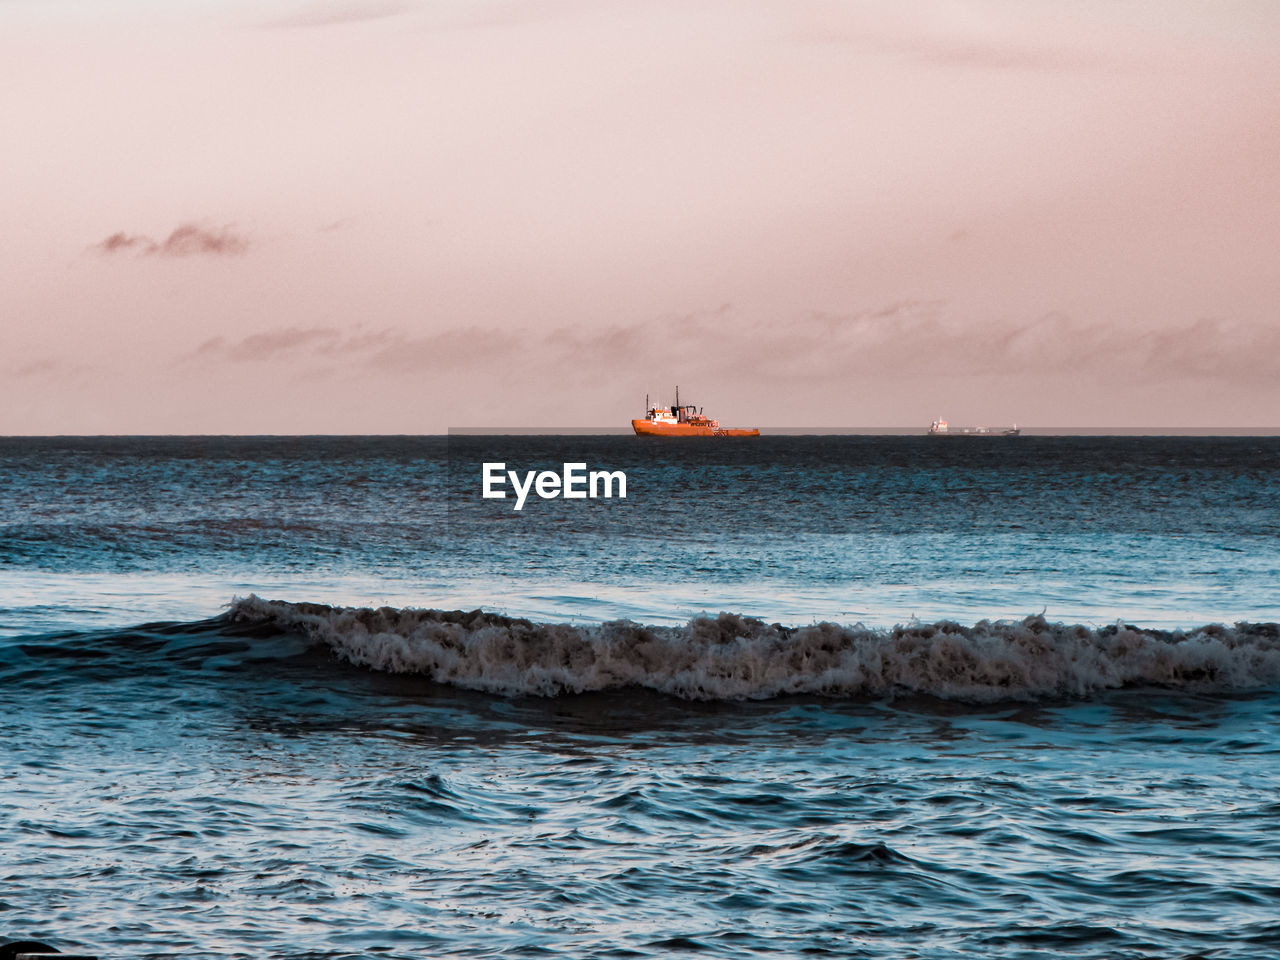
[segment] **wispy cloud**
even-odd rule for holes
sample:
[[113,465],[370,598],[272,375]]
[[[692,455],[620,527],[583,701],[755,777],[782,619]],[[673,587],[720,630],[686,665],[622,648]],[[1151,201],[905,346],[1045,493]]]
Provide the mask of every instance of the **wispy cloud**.
[[333,347],[341,338],[341,333],[333,327],[318,327],[306,328],[290,327],[251,335],[238,340],[229,341],[221,336],[203,342],[193,353],[193,357],[221,359],[237,362],[257,362],[277,359],[284,355],[312,352],[322,352]]
[[66,371],[70,368],[65,362],[52,358],[47,357],[30,361],[11,367],[8,374],[11,379],[35,379],[51,377]]
[[462,367],[481,369],[494,361],[507,358],[522,348],[522,340],[516,332],[477,326],[464,326],[424,336],[395,336],[368,357],[369,364],[381,370],[407,372]]
[[804,43],[845,45],[861,51],[947,68],[974,70],[1049,73],[1074,73],[1115,65],[1115,59],[1102,51],[1096,43],[1071,39],[1068,33],[1044,29],[1031,9],[1020,13],[1011,7],[1004,16],[991,17],[991,11],[957,5],[948,16],[926,6],[901,5],[900,11],[875,13],[872,8],[819,4],[796,4],[798,28],[791,34],[793,39]]
[[914,299],[848,313],[816,311],[786,321],[746,320],[728,307],[605,327],[566,326],[542,332],[506,330],[491,326],[464,325],[419,335],[391,329],[369,331],[328,326],[276,328],[236,339],[212,338],[181,359],[240,364],[287,360],[300,376],[319,368],[362,375],[375,371],[392,375],[486,372],[519,361],[520,369],[593,371],[603,377],[651,370],[711,377],[723,374],[775,382],[841,382],[853,377],[873,380],[912,377],[1009,379],[1024,376],[1110,381],[1271,381],[1280,376],[1280,330],[1207,318],[1140,331],[1109,323],[1079,321],[1057,311],[1031,319],[961,320],[945,300]]
[[159,240],[143,235],[133,235],[122,232],[115,232],[89,249],[107,256],[131,252],[139,256],[183,257],[198,256],[232,256],[244,254],[249,248],[249,240],[228,226],[212,228],[193,223],[184,223],[175,228],[165,239]]
[[424,372],[473,364],[477,366],[507,356],[521,348],[523,341],[514,333],[494,328],[471,326],[453,328],[426,335],[411,335],[395,330],[345,330],[334,326],[294,327],[262,331],[239,339],[211,338],[180,359],[184,361],[198,360],[237,363],[252,363],[282,360],[323,362],[390,372]]
[[785,336],[758,329],[750,335],[750,349],[742,351],[742,361],[784,377],[837,378],[853,374],[878,376],[897,370],[919,375],[999,378],[1025,374],[1098,380],[1127,379],[1149,382],[1189,380],[1270,380],[1280,376],[1280,332],[1267,326],[1207,318],[1165,323],[1157,328],[1137,328],[1113,322],[1081,321],[1056,310],[1032,319],[1002,318],[979,320],[957,318],[940,302],[908,303],[890,313],[883,309],[847,315],[812,314],[785,328]]
[[740,375],[776,381],[839,381],[854,377],[877,379],[910,376],[957,378],[1064,377],[1100,381],[1124,379],[1153,383],[1178,380],[1271,382],[1280,376],[1280,329],[1206,317],[1141,329],[1113,322],[1085,322],[1056,310],[1034,318],[975,319],[958,316],[958,308],[942,300],[915,299],[847,313],[815,311],[785,320],[747,320],[730,312],[707,312],[600,330],[561,328],[528,345],[528,351],[552,363],[570,361],[603,370],[672,369],[672,344],[681,345],[681,367],[696,372],[735,371]]
[[941,66],[968,69],[1054,73],[1073,73],[1097,68],[1109,62],[1095,52],[1045,44],[1024,43],[1013,41],[995,41],[940,38],[914,38],[910,40],[886,40],[879,44],[882,50]]
[[404,344],[406,337],[385,330],[377,331],[345,330],[332,326],[297,327],[292,326],[259,332],[239,339],[230,339],[219,336],[205,341],[180,360],[206,360],[239,363],[267,362],[284,359],[291,360],[323,359],[327,361],[347,359],[359,362],[395,344]]
[[24,382],[32,386],[48,384],[61,384],[81,378],[95,369],[92,365],[59,356],[37,356],[7,365],[0,364],[0,379],[13,383]]
[[346,2],[313,2],[284,17],[266,22],[263,26],[274,28],[301,28],[322,27],[363,22],[401,15],[409,9],[409,5],[395,0],[367,0],[360,2],[344,1]]

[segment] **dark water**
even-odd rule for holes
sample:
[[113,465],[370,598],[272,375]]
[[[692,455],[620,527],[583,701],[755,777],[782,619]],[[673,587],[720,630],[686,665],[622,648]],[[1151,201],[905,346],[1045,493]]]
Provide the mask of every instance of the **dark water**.
[[[1253,958],[1280,955],[1280,735],[1280,439],[804,437],[677,443],[618,437],[451,438],[0,439],[0,700],[6,721],[0,802],[0,937],[34,937],[112,957],[752,956]],[[627,499],[481,499],[480,464],[559,471],[565,461],[627,473]]]

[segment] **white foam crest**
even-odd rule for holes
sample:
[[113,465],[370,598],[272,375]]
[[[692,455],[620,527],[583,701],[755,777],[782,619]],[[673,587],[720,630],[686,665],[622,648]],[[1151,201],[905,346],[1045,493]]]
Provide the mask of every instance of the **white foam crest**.
[[533,622],[486,613],[394,608],[347,608],[249,598],[233,600],[230,615],[234,621],[268,624],[322,641],[350,663],[386,672],[418,674],[437,682],[498,694],[544,696],[638,687],[689,699],[760,699],[792,694],[877,698],[916,693],[972,702],[1085,696],[1106,689],[1147,686],[1204,691],[1246,690],[1280,683],[1280,626],[1275,624],[1208,625],[1185,631],[1159,631],[1118,624],[1100,629],[1051,623],[1036,615],[1020,621],[982,621],[971,627],[948,621],[900,626],[887,630],[822,623],[792,629],[733,614],[695,619],[681,627],[659,627],[619,621],[587,626]]

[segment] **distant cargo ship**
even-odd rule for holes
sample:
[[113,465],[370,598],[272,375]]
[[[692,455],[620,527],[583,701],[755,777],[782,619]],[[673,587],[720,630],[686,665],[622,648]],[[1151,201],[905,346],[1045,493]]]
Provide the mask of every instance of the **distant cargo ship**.
[[997,436],[1018,436],[1022,432],[1016,424],[1008,427],[951,427],[945,419],[936,419],[931,423],[928,433],[931,436],[980,437]]
[[669,407],[651,406],[646,396],[646,416],[642,419],[633,419],[631,423],[636,434],[642,435],[674,437],[695,436],[738,437],[759,437],[759,430],[755,428],[728,428],[720,426],[719,421],[705,416],[700,408],[687,404],[681,405],[677,386],[675,403]]

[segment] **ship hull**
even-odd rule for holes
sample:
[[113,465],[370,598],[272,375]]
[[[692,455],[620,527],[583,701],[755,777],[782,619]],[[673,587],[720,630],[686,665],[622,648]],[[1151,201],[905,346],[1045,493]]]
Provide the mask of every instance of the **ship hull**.
[[644,436],[682,437],[706,436],[727,437],[755,437],[760,435],[758,429],[712,427],[686,423],[669,423],[655,422],[644,419],[633,419],[631,423],[636,434]]
[[930,430],[927,435],[937,437],[1004,437],[1019,436],[1022,431],[1018,428],[961,428],[944,431]]

